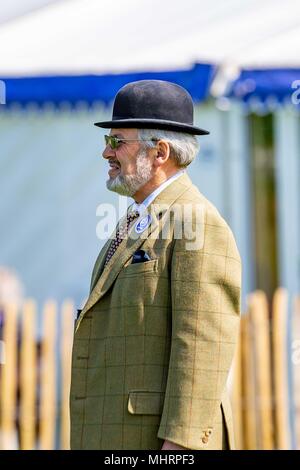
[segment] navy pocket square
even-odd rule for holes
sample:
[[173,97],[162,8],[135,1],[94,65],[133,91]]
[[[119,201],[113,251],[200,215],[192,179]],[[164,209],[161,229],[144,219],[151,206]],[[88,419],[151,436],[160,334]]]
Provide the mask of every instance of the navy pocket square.
[[147,253],[143,250],[137,250],[133,255],[132,264],[146,262],[146,261],[150,261],[151,259]]
[[78,319],[82,311],[82,309],[77,309],[76,320]]

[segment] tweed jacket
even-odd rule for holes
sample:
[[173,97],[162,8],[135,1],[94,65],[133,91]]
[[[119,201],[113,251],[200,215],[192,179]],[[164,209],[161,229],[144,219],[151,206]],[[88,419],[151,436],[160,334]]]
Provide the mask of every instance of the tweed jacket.
[[[234,353],[239,324],[241,276],[241,265],[239,253],[232,232],[217,210],[198,190],[185,173],[160,193],[151,204],[151,220],[146,234],[136,234],[135,223],[128,234],[135,232],[135,236],[123,240],[116,252],[104,268],[105,257],[111,240],[107,241],[97,258],[92,276],[90,296],[76,322],[72,358],[72,372],[70,402],[72,449],[160,449],[165,439],[189,449],[214,449],[235,448],[230,405],[226,388],[226,382]],[[133,253],[141,248],[151,257],[148,261],[132,264]],[[193,245],[192,234],[200,232],[199,241]],[[187,208],[185,217],[178,217],[178,209]],[[182,230],[187,221],[189,230]]]

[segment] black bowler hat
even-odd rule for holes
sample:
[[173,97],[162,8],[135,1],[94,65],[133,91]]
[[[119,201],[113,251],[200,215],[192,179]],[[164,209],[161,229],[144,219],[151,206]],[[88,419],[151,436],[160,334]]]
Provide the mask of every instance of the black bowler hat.
[[142,80],[127,84],[120,89],[115,97],[112,120],[94,123],[97,126],[103,128],[146,128],[161,129],[187,133],[197,135],[209,134],[209,132],[193,125],[193,102],[189,93],[182,87],[176,84],[170,82],[158,80]]

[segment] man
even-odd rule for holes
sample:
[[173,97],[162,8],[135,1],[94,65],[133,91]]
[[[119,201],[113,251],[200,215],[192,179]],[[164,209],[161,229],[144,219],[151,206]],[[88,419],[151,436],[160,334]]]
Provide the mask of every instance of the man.
[[194,186],[184,170],[199,152],[196,136],[209,133],[193,125],[193,105],[191,97],[182,87],[165,81],[146,80],[127,84],[116,95],[111,121],[96,123],[99,127],[111,129],[103,156],[110,166],[107,189],[133,198],[133,204],[101,251],[93,270],[90,295],[76,322],[72,366],[71,407],[71,449],[233,449],[233,432],[226,383],[234,352],[239,322],[240,296],[240,257],[231,231],[216,209]]

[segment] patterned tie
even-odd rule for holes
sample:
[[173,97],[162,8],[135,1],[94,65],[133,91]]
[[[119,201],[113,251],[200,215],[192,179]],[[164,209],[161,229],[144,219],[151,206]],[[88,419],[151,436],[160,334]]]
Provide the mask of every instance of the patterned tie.
[[108,251],[104,265],[104,268],[106,265],[112,257],[123,240],[126,237],[130,227],[134,221],[136,219],[139,217],[139,213],[136,210],[135,212],[131,212],[127,214],[126,220],[121,224],[116,232],[115,238],[113,239]]

